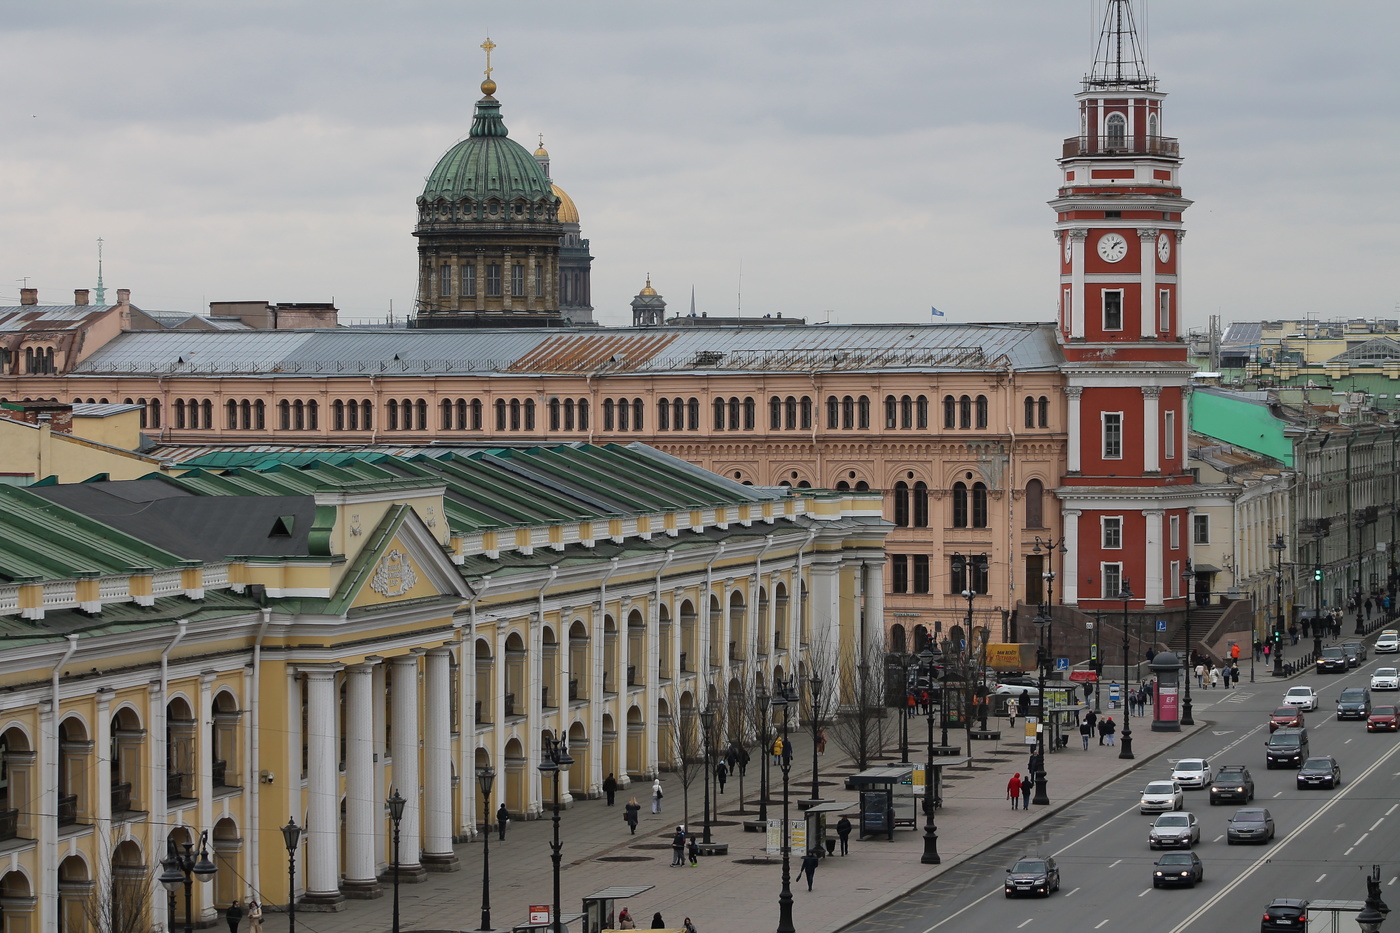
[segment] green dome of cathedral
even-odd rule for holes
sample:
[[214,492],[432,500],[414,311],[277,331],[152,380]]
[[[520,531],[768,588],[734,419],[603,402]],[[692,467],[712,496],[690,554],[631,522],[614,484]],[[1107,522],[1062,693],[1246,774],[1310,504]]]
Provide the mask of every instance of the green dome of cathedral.
[[555,200],[552,184],[539,163],[527,149],[509,138],[500,111],[500,103],[491,95],[495,82],[483,82],[484,97],[479,100],[469,136],[456,144],[443,155],[427,179],[420,203],[436,201],[441,198],[452,203],[466,199],[479,203],[494,198],[507,203],[521,199],[532,202],[542,199]]

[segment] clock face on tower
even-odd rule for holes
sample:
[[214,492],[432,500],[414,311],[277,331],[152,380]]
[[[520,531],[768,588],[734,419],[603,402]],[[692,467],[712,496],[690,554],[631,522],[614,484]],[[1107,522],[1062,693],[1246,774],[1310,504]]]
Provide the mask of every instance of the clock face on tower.
[[1171,245],[1169,236],[1164,233],[1159,235],[1157,243],[1157,251],[1159,259],[1163,263],[1167,262],[1171,254]]
[[1097,244],[1097,252],[1103,260],[1112,263],[1116,263],[1125,257],[1127,250],[1127,243],[1124,237],[1116,233],[1106,233],[1099,238]]

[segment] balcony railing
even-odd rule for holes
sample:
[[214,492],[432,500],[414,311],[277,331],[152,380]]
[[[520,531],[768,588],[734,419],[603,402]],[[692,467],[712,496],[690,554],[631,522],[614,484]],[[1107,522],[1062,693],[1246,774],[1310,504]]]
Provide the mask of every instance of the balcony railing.
[[132,784],[128,782],[112,784],[110,789],[111,799],[111,810],[113,814],[121,814],[131,809]]
[[212,785],[217,788],[226,786],[227,764],[227,760],[217,759],[212,762]]
[[167,788],[167,799],[178,799],[183,797],[183,786],[184,774],[176,772],[167,774],[166,782]]
[[1156,136],[1134,137],[1102,136],[1079,136],[1065,139],[1063,145],[1063,158],[1097,155],[1128,156],[1150,155],[1154,156],[1179,157],[1179,140],[1174,138]]
[[58,826],[62,827],[77,824],[78,797],[75,793],[71,795],[60,795],[58,802]]
[[0,809],[0,841],[6,841],[18,838],[18,821],[19,813],[18,809]]

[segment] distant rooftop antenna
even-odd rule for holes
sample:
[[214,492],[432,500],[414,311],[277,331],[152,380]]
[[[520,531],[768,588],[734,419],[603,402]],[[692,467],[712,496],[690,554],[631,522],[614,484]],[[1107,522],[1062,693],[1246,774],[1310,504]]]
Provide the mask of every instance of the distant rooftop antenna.
[[1135,88],[1152,91],[1156,89],[1156,78],[1148,74],[1143,46],[1138,37],[1131,0],[1109,0],[1099,33],[1092,71],[1084,80],[1085,89]]
[[103,238],[97,238],[98,254],[98,270],[97,281],[95,289],[95,298],[98,306],[105,306],[105,287],[103,281]]
[[738,282],[736,316],[742,317],[742,258],[739,263]]

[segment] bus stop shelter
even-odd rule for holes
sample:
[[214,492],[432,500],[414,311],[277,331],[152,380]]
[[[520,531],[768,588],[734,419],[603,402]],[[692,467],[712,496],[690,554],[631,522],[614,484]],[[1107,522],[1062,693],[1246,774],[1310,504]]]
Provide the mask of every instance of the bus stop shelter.
[[583,933],[601,933],[612,928],[616,918],[615,901],[628,899],[637,896],[653,889],[654,885],[614,885],[585,897],[582,902]]
[[868,768],[848,778],[847,784],[859,793],[858,840],[870,835],[886,834],[892,842],[896,823],[905,821],[899,818],[903,815],[896,812],[895,789],[901,785],[912,784],[913,766],[901,765]]

